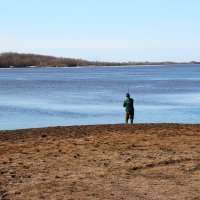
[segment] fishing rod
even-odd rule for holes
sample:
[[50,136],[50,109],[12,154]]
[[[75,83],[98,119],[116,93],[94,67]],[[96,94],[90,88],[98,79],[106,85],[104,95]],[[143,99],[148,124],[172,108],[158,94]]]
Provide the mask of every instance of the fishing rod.
[[128,84],[128,95],[129,93],[129,82]]

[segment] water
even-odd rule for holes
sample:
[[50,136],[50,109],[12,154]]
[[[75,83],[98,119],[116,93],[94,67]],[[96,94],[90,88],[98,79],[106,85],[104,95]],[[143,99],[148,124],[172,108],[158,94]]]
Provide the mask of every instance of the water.
[[192,65],[172,66],[154,66],[124,67],[112,67],[94,68],[90,67],[82,68],[41,68],[11,69],[0,69],[0,130],[37,127],[77,125],[88,124],[124,123],[124,109],[122,106],[125,94],[128,88],[135,101],[135,122],[138,123],[200,123],[200,101],[196,99],[200,97],[200,65]]

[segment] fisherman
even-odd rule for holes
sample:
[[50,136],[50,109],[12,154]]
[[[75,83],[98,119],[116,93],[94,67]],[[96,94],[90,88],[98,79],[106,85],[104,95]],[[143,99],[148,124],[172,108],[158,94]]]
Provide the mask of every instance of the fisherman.
[[125,120],[127,124],[129,119],[130,117],[131,124],[133,124],[134,114],[134,104],[133,106],[134,102],[134,99],[130,98],[130,94],[128,92],[126,95],[126,99],[123,104],[123,107],[125,107],[126,114],[125,116]]

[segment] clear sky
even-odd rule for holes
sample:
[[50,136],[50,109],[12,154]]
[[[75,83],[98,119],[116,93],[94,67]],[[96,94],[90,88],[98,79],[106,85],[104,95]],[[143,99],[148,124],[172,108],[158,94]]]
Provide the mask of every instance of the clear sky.
[[152,61],[189,61],[193,60],[200,61],[200,0],[0,0],[0,52],[6,52],[33,53],[58,56],[78,58],[102,61]]

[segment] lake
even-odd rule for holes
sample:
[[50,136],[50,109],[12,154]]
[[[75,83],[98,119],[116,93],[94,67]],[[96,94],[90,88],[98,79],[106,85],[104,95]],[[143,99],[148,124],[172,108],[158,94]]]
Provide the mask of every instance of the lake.
[[54,126],[83,125],[88,124],[99,124],[124,123],[124,109],[122,105],[128,90],[135,101],[135,123],[200,123],[200,100],[196,99],[200,97],[200,65],[167,65],[165,66],[140,66],[118,67],[100,67],[66,68],[40,68],[0,69],[0,129],[2,130]]

